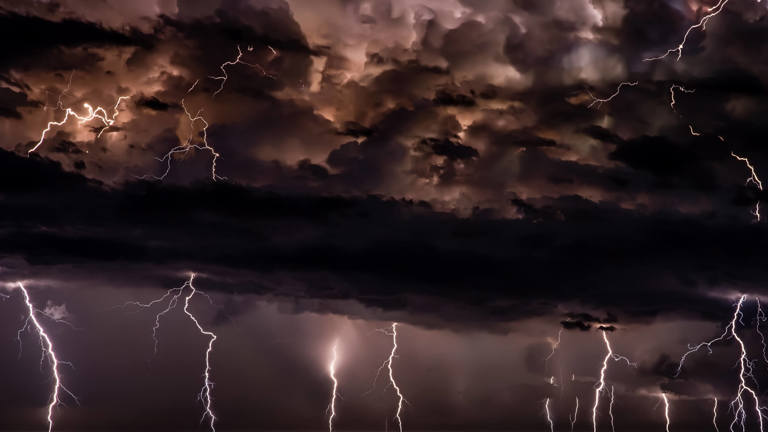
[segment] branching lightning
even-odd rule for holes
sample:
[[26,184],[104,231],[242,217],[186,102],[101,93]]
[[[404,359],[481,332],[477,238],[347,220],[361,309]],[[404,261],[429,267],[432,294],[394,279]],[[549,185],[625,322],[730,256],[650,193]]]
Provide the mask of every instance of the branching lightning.
[[[226,67],[241,64],[249,66],[258,70],[263,76],[273,78],[261,65],[246,62],[241,59],[246,52],[253,52],[253,47],[249,45],[244,53],[238,44],[237,47],[237,56],[232,60],[223,63],[218,67],[221,71],[221,75],[217,76],[209,76],[210,79],[220,81],[220,87],[213,93],[213,97],[219,94],[223,89],[229,77]],[[275,49],[270,46],[267,46],[271,53],[268,62],[270,62],[280,54]]]
[[338,358],[338,354],[337,350],[338,346],[338,340],[336,340],[331,348],[332,358],[328,368],[329,376],[333,384],[332,389],[331,396],[327,411],[329,412],[328,425],[329,432],[333,432],[333,422],[336,416],[336,400],[338,393],[338,381],[336,377],[336,367]]
[[677,84],[674,84],[670,86],[670,107],[674,112],[676,103],[675,90],[677,90],[683,93],[689,93],[687,94],[695,93],[695,89],[689,90],[682,86]]
[[54,409],[61,403],[61,393],[67,393],[76,403],[78,400],[74,394],[65,387],[62,383],[59,367],[62,364],[69,364],[58,359],[53,343],[49,336],[39,321],[36,314],[40,311],[34,307],[31,300],[28,292],[22,283],[18,282],[17,286],[22,293],[27,310],[27,318],[19,334],[31,325],[38,333],[43,354],[41,361],[47,356],[51,369],[54,383],[47,412],[48,432],[53,430],[54,423],[53,419]]
[[190,302],[196,294],[202,295],[211,300],[205,293],[196,289],[193,284],[196,275],[192,273],[189,278],[182,286],[168,290],[163,296],[147,303],[133,302],[126,303],[122,306],[136,306],[142,308],[151,308],[158,304],[161,304],[167,301],[166,306],[163,310],[156,314],[153,329],[153,336],[155,351],[157,353],[159,341],[157,335],[160,325],[161,318],[172,310],[177,306],[182,295],[187,288],[189,292],[184,298],[184,302],[183,311],[189,318],[196,327],[199,333],[209,338],[209,340],[205,354],[205,366],[203,374],[203,385],[199,394],[199,398],[204,406],[204,410],[201,418],[201,422],[208,418],[209,429],[213,432],[215,432],[215,423],[217,419],[212,408],[212,399],[213,383],[211,380],[211,364],[210,359],[217,336],[212,332],[202,327],[197,318],[189,309]]
[[100,106],[94,108],[88,103],[84,103],[83,106],[87,112],[83,115],[79,114],[71,108],[64,109],[60,98],[57,103],[57,107],[65,110],[65,115],[63,119],[59,121],[54,121],[48,122],[47,126],[42,132],[39,141],[27,152],[30,154],[36,151],[42,144],[46,137],[47,133],[51,131],[53,127],[58,127],[64,125],[73,117],[80,126],[88,122],[99,119],[104,125],[98,132],[97,137],[101,137],[104,131],[116,123],[116,119],[119,114],[119,107],[122,101],[129,99],[131,96],[119,96],[111,110],[111,114],[104,108]]
[[[731,320],[721,335],[709,341],[693,346],[689,346],[689,350],[682,356],[675,376],[679,375],[688,356],[706,347],[708,352],[712,354],[712,344],[732,339],[736,341],[740,349],[739,364],[739,384],[737,388],[736,395],[730,402],[730,407],[734,414],[730,427],[732,432],[738,424],[741,428],[742,432],[746,432],[746,423],[747,415],[744,392],[754,401],[754,413],[759,425],[760,432],[764,431],[763,419],[764,415],[763,411],[765,407],[761,407],[757,391],[748,384],[748,380],[754,380],[751,361],[749,360],[745,343],[739,336],[737,332],[737,324],[742,322],[743,318],[742,307],[747,295],[742,295],[737,302],[735,310]],[[715,400],[713,423],[717,429],[716,418],[717,400]]]
[[[752,183],[757,186],[760,191],[763,191],[763,186],[762,182],[758,176],[754,167],[748,158],[736,155],[735,153],[731,152],[731,156],[736,159],[745,163],[750,172],[750,177],[746,180],[746,184]],[[755,208],[752,212],[758,222],[761,220],[760,207],[760,202],[759,201],[755,204]]]
[[700,29],[705,30],[709,20],[718,15],[724,8],[730,0],[719,0],[719,2],[715,5],[706,9],[706,14],[695,24],[688,28],[679,44],[674,48],[667,50],[664,54],[654,57],[644,59],[645,62],[652,61],[661,60],[677,52],[676,61],[680,60],[682,56],[682,51],[691,33],[696,29]]
[[575,401],[575,406],[574,411],[572,417],[569,413],[570,426],[570,430],[573,431],[577,420],[579,409],[579,400],[578,396],[576,396]]
[[[636,367],[636,364],[632,362],[626,357],[618,355],[614,353],[607,335],[607,332],[603,330],[602,335],[603,340],[606,347],[606,354],[603,359],[602,366],[600,370],[600,377],[595,387],[595,399],[592,411],[593,432],[597,432],[599,405],[601,395],[606,389],[606,375],[609,360],[626,362],[630,367]],[[612,424],[613,422],[613,417],[612,408],[614,399],[612,387],[611,394],[611,400],[609,412],[611,419]]]
[[404,397],[400,388],[397,383],[394,375],[393,364],[394,359],[398,357],[396,353],[398,348],[397,339],[397,326],[400,325],[396,322],[391,323],[391,330],[385,329],[376,329],[380,332],[392,337],[392,349],[388,357],[378,369],[374,383],[374,387],[377,379],[383,369],[387,368],[390,384],[395,390],[398,399],[396,411],[394,417],[398,424],[398,428],[399,432],[402,432],[403,428],[401,415],[404,402],[407,402]]
[[588,108],[592,108],[595,104],[599,107],[604,103],[608,102],[612,100],[620,94],[623,87],[628,86],[633,87],[638,85],[639,83],[637,80],[632,82],[623,82],[619,84],[614,93],[606,98],[598,98],[590,93],[588,94],[593,98],[592,102],[588,106]]

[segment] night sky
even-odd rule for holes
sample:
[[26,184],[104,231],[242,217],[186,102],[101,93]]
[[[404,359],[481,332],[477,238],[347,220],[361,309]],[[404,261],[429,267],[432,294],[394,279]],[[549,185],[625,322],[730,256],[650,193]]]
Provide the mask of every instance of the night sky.
[[[210,354],[211,405],[216,430],[329,430],[332,348],[336,342],[338,394],[331,431],[470,430],[549,431],[548,414],[555,430],[611,431],[611,405],[616,431],[759,430],[768,417],[768,305],[768,209],[762,174],[768,173],[768,3],[751,0],[0,0],[0,430],[48,430],[47,411],[55,384],[51,353],[31,321],[19,281],[29,294],[34,315],[54,347],[61,383],[80,403],[63,390],[52,414],[53,431],[211,431],[201,392],[209,337],[194,325],[216,335]],[[398,396],[387,367],[406,400],[397,421]],[[720,337],[712,344],[681,359],[690,347]],[[157,350],[154,354],[153,329],[158,313]]]

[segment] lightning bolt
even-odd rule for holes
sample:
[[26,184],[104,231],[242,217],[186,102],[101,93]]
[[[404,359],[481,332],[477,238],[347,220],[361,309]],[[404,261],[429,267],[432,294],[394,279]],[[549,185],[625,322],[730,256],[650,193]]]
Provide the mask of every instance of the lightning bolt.
[[554,423],[551,415],[550,406],[550,398],[546,398],[545,401],[545,412],[548,424],[549,424],[550,432],[554,432]]
[[[388,373],[390,384],[395,390],[398,399],[397,406],[394,418],[397,420],[399,432],[403,430],[401,415],[404,402],[407,402],[404,397],[397,383],[394,375],[393,364],[394,359],[398,357],[396,353],[398,347],[397,340],[397,326],[400,325],[396,322],[391,323],[391,330],[383,329],[376,329],[380,332],[392,337],[392,349],[389,356],[382,364],[377,371],[376,377],[377,379],[381,371],[385,368],[388,370]],[[374,380],[374,385],[375,387],[376,378]]]
[[71,397],[75,402],[78,402],[77,397],[62,384],[61,376],[59,370],[59,365],[62,364],[72,365],[58,359],[53,343],[49,336],[39,321],[36,314],[39,310],[34,307],[27,290],[20,281],[17,285],[22,294],[27,310],[27,317],[25,324],[20,333],[31,324],[35,329],[39,336],[40,341],[43,354],[42,360],[47,356],[51,369],[54,383],[47,412],[48,432],[53,431],[54,422],[53,418],[54,410],[61,403],[61,392],[65,393]]
[[719,2],[715,5],[706,9],[706,14],[695,24],[688,28],[679,44],[674,48],[667,50],[664,54],[654,57],[645,58],[643,61],[647,62],[661,60],[677,52],[676,61],[680,60],[682,56],[682,51],[691,33],[697,29],[705,30],[709,20],[718,15],[724,8],[730,0],[719,0]]
[[762,354],[764,362],[768,365],[768,355],[767,351],[768,349],[768,345],[766,342],[765,334],[763,332],[760,327],[761,323],[764,323],[768,318],[763,311],[761,306],[760,299],[756,298],[757,305],[756,320],[756,331],[758,334],[761,342],[762,348]]
[[667,394],[662,392],[660,396],[662,398],[664,405],[665,426],[665,430],[666,432],[670,432],[670,417],[669,412],[670,406]]
[[579,400],[578,396],[576,396],[575,401],[575,408],[572,417],[569,413],[570,426],[570,430],[573,431],[576,423],[579,409]]
[[203,292],[196,289],[193,284],[196,274],[192,273],[189,278],[182,286],[168,290],[163,296],[147,303],[133,302],[127,302],[123,306],[134,306],[148,309],[167,301],[166,306],[163,310],[156,314],[153,329],[153,337],[155,350],[157,354],[158,346],[158,340],[157,333],[159,329],[161,318],[177,306],[185,290],[190,291],[184,298],[183,311],[196,327],[200,334],[206,336],[209,340],[205,354],[205,367],[203,373],[203,386],[198,396],[204,406],[201,422],[208,418],[210,431],[215,432],[215,423],[217,419],[212,408],[212,399],[213,383],[211,379],[211,363],[210,358],[213,351],[213,346],[217,338],[216,334],[204,328],[193,313],[189,310],[190,302],[196,294],[204,295],[211,303],[211,298]]
[[675,90],[677,90],[683,93],[695,93],[695,89],[691,90],[687,89],[686,88],[682,86],[677,84],[674,84],[670,86],[670,107],[674,112],[675,110],[676,99],[675,94]]
[[599,107],[604,103],[608,102],[612,100],[620,94],[623,87],[628,86],[633,87],[638,85],[639,83],[637,80],[632,82],[623,82],[618,85],[614,93],[606,98],[598,98],[590,93],[588,92],[590,96],[593,100],[588,106],[588,108],[592,108],[595,104]]
[[[213,93],[213,97],[219,94],[224,88],[224,87],[229,77],[226,67],[233,66],[239,64],[247,65],[258,70],[263,76],[273,78],[261,65],[246,62],[242,60],[244,53],[238,44],[237,47],[237,56],[232,60],[226,61],[220,65],[221,75],[217,76],[209,76],[210,79],[220,81],[220,87]],[[268,62],[270,62],[280,54],[275,49],[270,46],[267,47],[271,52]],[[245,52],[252,52],[254,47],[248,46]]]
[[[606,354],[602,362],[602,366],[600,370],[600,377],[595,387],[595,400],[592,411],[593,432],[597,432],[597,419],[601,394],[605,391],[606,387],[605,377],[608,367],[609,360],[626,362],[630,367],[636,367],[636,364],[632,362],[627,358],[614,353],[606,332],[605,330],[602,330],[602,336],[606,349]],[[613,418],[612,409],[614,397],[612,387],[611,394],[611,402],[609,408],[610,419],[613,424]]]
[[335,405],[338,392],[338,381],[336,377],[336,367],[338,356],[337,350],[338,344],[338,340],[336,340],[333,345],[331,350],[332,354],[332,359],[328,368],[329,376],[333,384],[332,387],[331,399],[327,410],[330,414],[328,420],[328,426],[329,432],[333,432],[333,421],[336,415]]
[[558,332],[557,339],[555,340],[550,339],[551,351],[549,355],[545,358],[545,366],[549,359],[553,357],[561,342],[561,339],[563,330],[561,327]]
[[713,411],[712,409],[713,415],[712,422],[716,432],[719,432],[719,428],[717,424],[717,416],[718,400],[717,398],[713,398],[714,402],[713,407]]
[[[745,163],[750,172],[750,177],[746,180],[746,184],[752,183],[756,185],[760,191],[763,191],[763,186],[762,182],[758,176],[754,167],[748,158],[739,156],[732,152],[731,151],[731,156],[736,159]],[[755,205],[755,207],[752,213],[755,217],[757,222],[761,221],[760,206],[759,200]]]
[[[734,417],[730,425],[731,432],[738,423],[741,427],[742,432],[746,430],[745,422],[747,415],[745,408],[744,392],[748,394],[754,402],[754,411],[759,424],[759,431],[764,432],[762,407],[758,398],[757,391],[748,384],[748,378],[754,380],[751,363],[748,358],[746,346],[744,342],[737,333],[737,323],[742,323],[743,316],[742,307],[747,295],[742,295],[737,302],[735,310],[731,320],[721,335],[709,341],[693,346],[689,346],[689,350],[682,356],[675,376],[679,375],[688,356],[706,347],[709,353],[712,354],[712,344],[732,339],[736,341],[740,349],[739,363],[739,383],[735,397],[730,403],[730,408],[734,413]],[[716,406],[715,404],[713,422],[716,428]]]
[[[111,110],[111,114],[104,108],[100,106],[94,108],[88,103],[82,104],[86,111],[84,115],[79,114],[71,108],[66,108],[64,118],[59,121],[54,121],[48,122],[46,127],[42,132],[39,141],[28,151],[28,155],[34,152],[41,146],[45,139],[47,134],[55,127],[61,126],[65,124],[73,117],[81,127],[85,123],[98,119],[105,125],[97,133],[97,138],[101,137],[104,131],[115,124],[119,111],[118,109],[121,102],[130,98],[130,96],[119,96]],[[61,106],[61,102],[59,99],[58,106]]]
[[[213,181],[224,180],[227,178],[217,174],[216,169],[218,160],[220,155],[208,142],[207,131],[209,124],[202,114],[203,110],[202,107],[192,116],[185,103],[185,97],[195,89],[200,80],[196,80],[181,100],[180,103],[189,122],[190,129],[190,133],[185,142],[172,148],[163,156],[155,159],[166,164],[166,169],[160,176],[150,175],[139,176],[140,179],[146,179],[150,178],[161,181],[165,179],[169,174],[174,156],[179,155],[186,154],[193,150],[208,152],[212,155],[211,166],[211,177]],[[201,126],[196,130],[197,123]],[[199,143],[194,142],[197,139]]]

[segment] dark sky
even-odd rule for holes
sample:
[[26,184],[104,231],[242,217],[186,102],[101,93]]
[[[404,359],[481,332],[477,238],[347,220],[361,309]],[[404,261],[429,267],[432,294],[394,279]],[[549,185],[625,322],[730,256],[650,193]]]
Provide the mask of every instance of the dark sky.
[[[713,397],[720,401],[721,430],[733,419],[726,407],[738,390],[738,345],[732,336],[712,352],[692,355],[679,377],[673,373],[687,345],[721,334],[741,293],[748,296],[738,328],[751,360],[761,404],[768,363],[757,326],[766,324],[756,300],[768,292],[768,229],[761,215],[763,169],[768,170],[768,80],[768,5],[754,0],[727,0],[705,26],[690,33],[680,55],[644,62],[675,47],[717,1],[677,0],[5,0],[0,3],[0,279],[8,296],[0,305],[0,430],[44,429],[52,374],[32,331],[15,340],[26,311],[15,281],[24,281],[61,356],[75,366],[60,368],[65,385],[82,399],[55,409],[56,430],[206,430],[198,399],[206,340],[178,307],[162,319],[159,354],[152,355],[153,311],[116,307],[128,301],[151,301],[197,272],[196,286],[211,295],[212,304],[197,296],[190,309],[218,336],[212,356],[215,410],[219,429],[324,429],[327,423],[329,349],[338,339],[340,394],[336,427],[341,430],[393,430],[396,396],[385,378],[370,386],[393,341],[377,330],[401,322],[395,369],[405,397],[404,430],[549,430],[543,406],[548,398],[557,430],[567,430],[577,397],[581,405],[575,429],[592,430],[591,410],[604,352],[602,325],[617,352],[634,360],[636,368],[610,360],[606,386],[615,393],[615,423],[620,429],[664,430],[662,391],[669,397],[672,430],[711,428]],[[600,410],[600,431],[609,429],[608,411]],[[545,362],[562,327],[560,349]],[[65,317],[75,328],[53,322],[52,317]],[[747,430],[758,423],[748,410]]]

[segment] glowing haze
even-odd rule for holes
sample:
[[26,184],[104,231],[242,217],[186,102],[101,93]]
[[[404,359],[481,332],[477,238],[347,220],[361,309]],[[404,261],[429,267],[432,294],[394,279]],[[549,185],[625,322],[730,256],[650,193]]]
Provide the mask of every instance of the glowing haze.
[[768,345],[764,307],[768,286],[764,177],[768,171],[767,124],[768,5],[755,0],[102,0],[8,0],[0,6],[0,118],[0,342],[0,430],[380,430],[765,431]]

